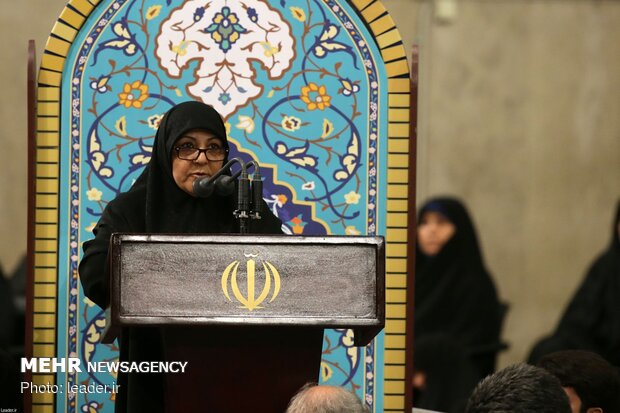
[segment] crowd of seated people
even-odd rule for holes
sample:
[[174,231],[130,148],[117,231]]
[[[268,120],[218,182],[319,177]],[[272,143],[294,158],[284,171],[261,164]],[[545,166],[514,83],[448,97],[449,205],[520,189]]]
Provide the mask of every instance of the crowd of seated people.
[[[430,199],[419,209],[417,228],[414,327],[414,369],[411,383],[416,407],[442,412],[543,411],[562,411],[558,410],[511,408],[486,400],[492,395],[497,396],[500,383],[524,384],[531,380],[549,380],[531,366],[536,364],[555,378],[574,413],[620,412],[618,368],[620,364],[620,214],[620,201],[613,221],[610,245],[593,263],[581,285],[567,307],[555,331],[534,346],[528,359],[529,365],[519,365],[485,378],[494,371],[497,352],[505,347],[501,339],[502,323],[506,308],[499,298],[491,275],[485,265],[472,220],[462,202],[455,198],[444,197]],[[526,403],[537,403],[534,395],[521,392]],[[501,396],[507,404],[515,394]],[[551,395],[541,396],[553,406]]]

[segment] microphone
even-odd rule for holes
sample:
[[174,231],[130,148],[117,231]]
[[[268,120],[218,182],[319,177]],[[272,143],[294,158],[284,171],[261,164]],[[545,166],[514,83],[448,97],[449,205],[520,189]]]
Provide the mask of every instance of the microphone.
[[[258,161],[252,160],[245,164],[238,158],[232,158],[219,170],[213,175],[209,177],[205,177],[196,179],[193,184],[193,194],[198,197],[209,197],[215,192],[224,196],[231,195],[235,189],[234,181],[238,179],[238,187],[237,208],[233,214],[239,221],[239,227],[240,233],[249,233],[249,219],[261,219],[262,206],[263,200],[263,184]],[[224,174],[233,163],[239,163],[241,170],[229,176]],[[255,169],[251,181],[247,171],[252,165]]]
[[[254,219],[261,219],[263,190],[262,189],[263,184],[258,161],[252,160],[245,164],[245,169],[247,170],[253,166],[255,171],[250,182],[252,197],[250,200],[250,209],[252,212],[251,217]],[[224,196],[231,195],[235,189],[234,181],[241,175],[242,171],[241,169],[231,176],[225,175],[221,175],[214,180],[215,192]]]
[[235,189],[234,180],[238,177],[239,173],[234,174],[236,175],[230,176],[226,175],[222,175],[216,178],[214,182],[215,190],[219,195],[224,196],[228,196],[232,194]]
[[252,219],[261,219],[262,206],[263,202],[263,184],[259,165],[257,161],[252,161],[245,165],[252,163],[254,166],[254,172],[252,176],[251,184],[252,200]]
[[246,234],[250,232],[249,223],[248,223],[250,208],[249,192],[250,190],[250,182],[245,165],[242,164],[241,174],[238,180],[238,189],[237,210],[233,212],[235,216],[239,221],[239,233]]
[[219,170],[213,175],[209,177],[204,177],[196,179],[192,185],[193,193],[196,197],[200,197],[205,198],[211,196],[214,191],[216,187],[216,183],[220,177],[224,177],[227,175],[223,175],[233,163],[239,163],[244,171],[245,165],[244,166],[243,161],[238,158],[232,158]]

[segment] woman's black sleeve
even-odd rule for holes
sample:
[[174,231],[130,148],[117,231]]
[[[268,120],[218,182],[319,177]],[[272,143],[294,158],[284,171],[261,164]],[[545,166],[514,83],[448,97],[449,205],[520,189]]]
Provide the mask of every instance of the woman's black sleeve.
[[108,266],[108,252],[110,240],[112,233],[126,231],[126,225],[122,225],[125,221],[122,216],[114,211],[113,203],[110,203],[103,213],[99,221],[93,230],[95,237],[83,243],[83,256],[79,266],[79,275],[85,295],[96,304],[103,309],[107,308],[109,297]]

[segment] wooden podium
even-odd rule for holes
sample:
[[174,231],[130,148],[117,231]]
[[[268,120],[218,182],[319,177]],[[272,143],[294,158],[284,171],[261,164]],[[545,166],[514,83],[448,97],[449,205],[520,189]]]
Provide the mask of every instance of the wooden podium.
[[157,327],[162,337],[162,358],[169,361],[188,361],[185,373],[164,375],[163,398],[166,412],[245,412],[252,411],[283,413],[291,397],[305,382],[318,380],[324,328],[353,328],[355,345],[366,345],[385,325],[385,261],[384,240],[380,237],[302,237],[250,235],[142,235],[114,234],[111,241],[110,266],[110,304],[106,312],[107,324],[103,342],[111,342],[119,333],[147,327]]

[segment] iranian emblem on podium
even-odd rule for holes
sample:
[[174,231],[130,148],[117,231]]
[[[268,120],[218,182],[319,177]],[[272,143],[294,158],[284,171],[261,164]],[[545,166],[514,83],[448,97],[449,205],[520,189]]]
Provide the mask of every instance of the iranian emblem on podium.
[[[234,298],[240,304],[240,308],[245,308],[250,311],[263,308],[261,305],[271,293],[268,303],[272,303],[279,294],[281,283],[280,274],[274,265],[267,261],[261,261],[262,267],[262,271],[257,271],[256,254],[244,254],[246,261],[246,295],[244,296],[239,287],[238,273],[238,269],[241,263],[238,261],[234,261],[227,266],[222,275],[221,282],[222,290],[227,299],[231,302],[234,302],[229,291],[229,286]],[[256,291],[257,281],[261,278],[261,273],[264,278],[264,282],[262,290]]]

